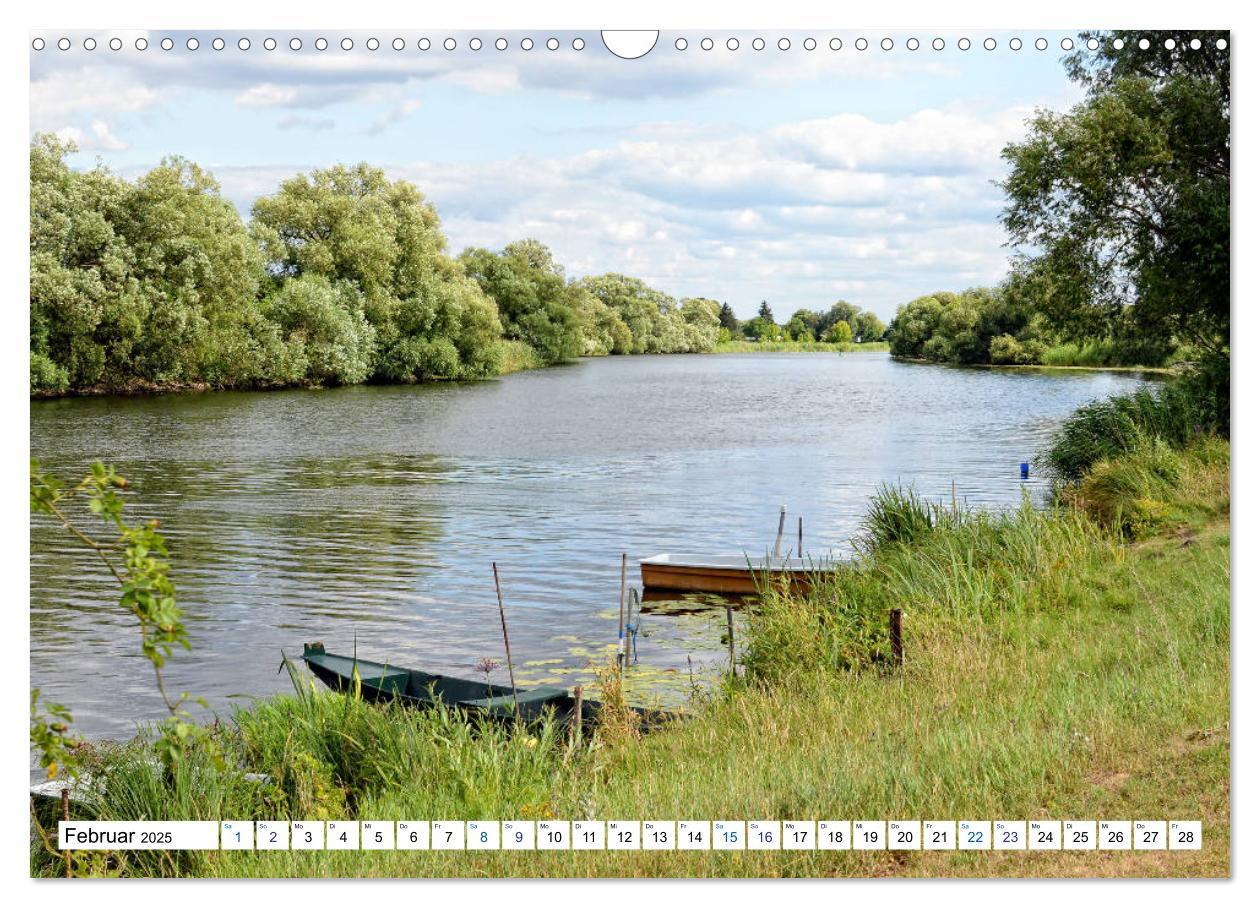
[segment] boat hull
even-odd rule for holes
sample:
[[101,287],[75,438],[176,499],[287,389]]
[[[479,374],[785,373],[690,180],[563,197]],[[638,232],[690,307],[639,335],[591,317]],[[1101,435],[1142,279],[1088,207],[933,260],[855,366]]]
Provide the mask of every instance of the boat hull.
[[699,592],[729,595],[754,595],[769,587],[785,586],[798,591],[807,590],[813,583],[821,570],[819,566],[794,564],[785,559],[782,563],[707,563],[674,559],[669,556],[657,556],[640,562],[642,582],[646,590],[665,590],[681,592]]

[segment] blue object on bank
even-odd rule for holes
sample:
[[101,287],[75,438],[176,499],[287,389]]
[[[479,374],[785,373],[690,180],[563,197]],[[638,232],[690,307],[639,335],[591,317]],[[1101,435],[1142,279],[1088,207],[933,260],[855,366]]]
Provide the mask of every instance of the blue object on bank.
[[1021,479],[1025,480],[1029,479],[1030,473],[1030,467],[1028,462],[1020,462],[1020,475]]

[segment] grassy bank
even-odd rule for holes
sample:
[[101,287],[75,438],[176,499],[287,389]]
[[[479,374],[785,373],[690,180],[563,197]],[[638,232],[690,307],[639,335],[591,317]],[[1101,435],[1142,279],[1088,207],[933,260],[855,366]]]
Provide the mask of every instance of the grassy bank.
[[[451,714],[376,707],[309,687],[244,708],[170,774],[153,768],[145,742],[99,747],[90,760],[106,794],[80,810],[105,818],[378,819],[556,818],[1123,818],[1203,820],[1206,846],[1202,852],[1002,853],[724,852],[450,853],[443,852],[134,854],[75,858],[79,874],[250,876],[434,876],[1225,875],[1229,869],[1229,454],[1226,442],[1204,436],[1177,450],[1162,442],[1095,462],[1052,511],[1026,507],[1000,515],[955,511],[888,489],[874,502],[860,559],[806,599],[771,595],[753,617],[742,656],[744,679],[696,704],[695,719],[641,739],[615,721],[578,747],[552,727],[519,732],[470,727]],[[905,610],[908,662],[898,671],[887,667],[884,621],[892,603]],[[61,876],[61,860],[35,842],[32,871]],[[268,773],[270,782],[246,782],[243,771]],[[1135,507],[1147,516],[1141,521],[1119,519]]]
[[889,344],[882,342],[856,343],[841,344],[816,341],[766,341],[760,342],[739,340],[724,342],[719,342],[712,352],[717,353],[800,352],[888,352]]
[[1063,367],[1158,369],[1169,368],[1178,363],[1193,361],[1199,359],[1200,353],[1192,348],[1182,346],[1157,361],[1134,362],[1131,348],[1106,339],[1081,343],[1063,343],[1048,348],[1040,356],[1041,365]]

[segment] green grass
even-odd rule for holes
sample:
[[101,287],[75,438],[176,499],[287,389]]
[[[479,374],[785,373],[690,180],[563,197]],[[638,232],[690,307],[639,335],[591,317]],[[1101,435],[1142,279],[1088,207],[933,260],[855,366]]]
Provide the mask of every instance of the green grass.
[[1162,351],[1148,351],[1137,348],[1131,343],[1121,344],[1106,340],[1095,340],[1082,343],[1062,343],[1046,349],[1041,357],[1041,364],[1048,366],[1066,367],[1113,368],[1165,368],[1173,364],[1198,359],[1198,354],[1193,348],[1181,346],[1168,353]]
[[1194,379],[1181,379],[1153,391],[1144,387],[1129,395],[1112,397],[1085,405],[1077,410],[1066,420],[1048,449],[1038,458],[1038,462],[1060,481],[1077,481],[1096,463],[1135,452],[1143,445],[1158,440],[1174,447],[1186,446],[1193,438],[1228,427],[1218,426],[1220,408]]
[[814,341],[765,341],[761,342],[742,340],[719,342],[712,352],[717,353],[789,352],[886,352],[890,349],[889,344],[882,342],[854,343],[842,344]]
[[[694,719],[641,738],[614,722],[577,748],[554,726],[518,733],[468,726],[450,713],[381,708],[311,688],[249,706],[215,732],[228,770],[198,752],[169,779],[144,762],[145,744],[103,748],[93,758],[107,791],[93,811],[104,818],[614,819],[1122,818],[1203,820],[1205,847],[1202,852],[592,852],[136,853],[84,859],[74,869],[85,874],[228,876],[1223,876],[1229,874],[1229,451],[1220,439],[1201,439],[1185,449],[1154,443],[1096,464],[1050,508],[988,513],[918,502],[891,488],[873,506],[859,559],[806,597],[769,593],[740,642],[743,679],[698,701]],[[907,664],[891,666],[886,641],[887,609],[904,612]],[[1114,516],[1140,500],[1161,504],[1159,519],[1135,534]],[[61,876],[61,859],[35,845],[32,872]],[[269,773],[266,785],[242,781],[242,771]]]

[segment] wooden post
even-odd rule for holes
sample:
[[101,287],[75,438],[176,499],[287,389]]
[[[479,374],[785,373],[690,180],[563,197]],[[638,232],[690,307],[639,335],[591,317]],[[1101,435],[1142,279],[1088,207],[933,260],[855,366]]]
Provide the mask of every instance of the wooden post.
[[735,638],[732,607],[728,604],[726,607],[726,613],[728,632],[728,647],[730,662],[730,673],[733,678],[736,670],[735,660]]
[[798,557],[802,559],[804,558],[803,545],[803,516],[798,517]]
[[902,630],[902,613],[900,609],[891,609],[889,613],[889,626],[892,655],[894,665],[899,666],[904,665],[904,654]]
[[574,687],[574,710],[571,720],[571,729],[572,741],[575,746],[581,742],[583,718],[582,716],[583,694],[583,688],[580,684]]
[[[68,787],[61,790],[61,819],[67,823],[70,819],[70,792]],[[70,851],[66,851],[63,856],[65,864],[65,878],[72,878],[71,859],[71,855]]]
[[623,553],[621,563],[621,580],[619,602],[619,610],[617,640],[617,660],[619,672],[624,671],[625,653],[624,635],[626,622],[625,618],[627,565],[627,554]]
[[504,608],[497,563],[492,562],[492,567],[495,583],[496,593],[500,615],[510,682],[512,689],[514,712],[518,721],[520,717],[517,690],[514,679],[514,671],[510,647],[510,643]]
[[777,533],[774,546],[773,554],[776,558],[780,556],[782,536],[784,532],[787,509],[786,505],[782,505],[780,511]]

